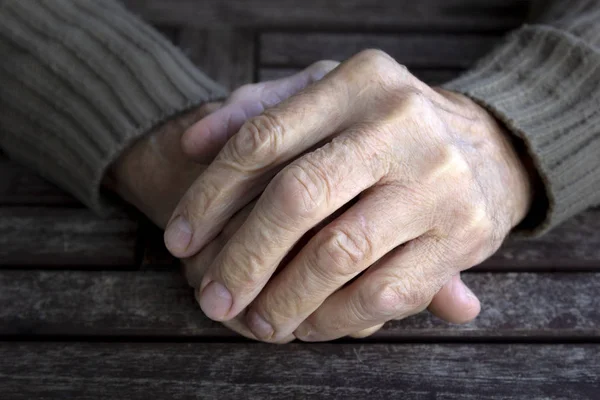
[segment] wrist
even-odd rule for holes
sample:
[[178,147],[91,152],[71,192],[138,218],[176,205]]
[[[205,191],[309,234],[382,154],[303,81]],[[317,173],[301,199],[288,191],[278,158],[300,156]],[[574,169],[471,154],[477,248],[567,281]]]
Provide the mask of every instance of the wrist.
[[490,135],[494,155],[492,159],[497,160],[500,168],[500,182],[505,188],[505,198],[503,199],[508,207],[508,211],[512,228],[520,224],[530,214],[535,195],[537,184],[537,173],[533,163],[522,141],[489,111],[473,101],[469,99],[474,105],[480,109],[482,121],[487,128]]
[[466,139],[479,153],[478,158],[482,164],[479,168],[485,168],[490,173],[489,167],[493,169],[494,182],[489,182],[490,187],[495,188],[489,193],[490,198],[496,198],[495,205],[507,218],[506,223],[510,225],[511,230],[529,216],[537,185],[537,173],[533,163],[520,139],[515,135],[498,119],[489,111],[470,98],[459,93],[436,88],[436,91],[454,104],[453,110],[461,115],[469,123],[463,125],[460,135],[462,140]]
[[134,206],[160,227],[164,227],[178,201],[198,175],[204,170],[205,166],[196,163],[186,158],[182,151],[180,142],[183,132],[191,125],[205,116],[214,109],[214,102],[194,109],[173,118],[158,126],[136,142],[119,156],[107,171],[103,183],[104,187],[114,192],[127,202]]

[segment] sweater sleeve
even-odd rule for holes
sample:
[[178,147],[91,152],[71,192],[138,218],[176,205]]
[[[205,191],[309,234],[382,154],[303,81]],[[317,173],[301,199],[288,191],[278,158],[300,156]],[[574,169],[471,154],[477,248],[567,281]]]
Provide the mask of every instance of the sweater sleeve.
[[202,73],[176,48],[152,28],[112,0],[0,0],[0,146],[4,152],[76,196],[84,203],[98,212],[107,211],[109,202],[100,189],[101,181],[107,168],[127,146],[160,123],[201,103],[226,96],[226,91]]
[[552,0],[535,9],[536,13],[530,23],[509,34],[502,44],[464,75],[445,85],[445,88],[465,94],[485,107],[506,125],[509,130],[522,140],[544,186],[543,200],[533,205],[530,215],[519,229],[530,234],[540,234],[589,207],[600,204],[600,2],[596,0],[580,0],[570,1]]

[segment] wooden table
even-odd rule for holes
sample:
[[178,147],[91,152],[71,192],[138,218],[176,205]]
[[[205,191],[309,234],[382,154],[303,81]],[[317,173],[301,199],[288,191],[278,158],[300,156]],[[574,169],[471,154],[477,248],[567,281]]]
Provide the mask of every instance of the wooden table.
[[[600,399],[600,210],[589,210],[537,241],[509,241],[496,256],[463,276],[482,300],[482,316],[464,327],[446,324],[426,313],[391,323],[367,341],[344,340],[326,344],[292,344],[281,346],[250,343],[202,316],[174,261],[166,255],[158,230],[131,211],[101,221],[68,195],[4,158],[0,162],[0,399],[64,398],[193,398],[238,399],[293,398],[538,399]],[[127,5],[156,25],[210,75],[231,88],[246,82],[283,76],[322,58],[343,59],[366,47],[382,47],[429,83],[440,83],[457,75],[496,44],[505,32],[520,25],[526,16],[527,2],[515,0],[428,0],[416,2],[405,0],[197,0],[126,0]]]

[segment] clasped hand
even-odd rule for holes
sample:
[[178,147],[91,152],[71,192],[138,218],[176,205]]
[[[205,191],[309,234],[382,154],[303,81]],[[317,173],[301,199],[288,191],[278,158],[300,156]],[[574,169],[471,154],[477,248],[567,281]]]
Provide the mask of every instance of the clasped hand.
[[250,337],[271,342],[285,342],[295,337],[307,341],[329,340],[348,335],[362,336],[372,333],[388,320],[408,317],[427,308],[448,321],[462,323],[476,317],[480,304],[460,280],[459,272],[478,264],[495,252],[509,232],[527,215],[533,192],[527,171],[506,130],[492,115],[467,97],[426,85],[385,53],[367,49],[343,63],[322,62],[287,80],[247,86],[236,91],[223,107],[190,127],[181,138],[184,153],[196,162],[208,164],[177,204],[165,231],[165,243],[172,254],[184,260],[186,272],[204,314]]

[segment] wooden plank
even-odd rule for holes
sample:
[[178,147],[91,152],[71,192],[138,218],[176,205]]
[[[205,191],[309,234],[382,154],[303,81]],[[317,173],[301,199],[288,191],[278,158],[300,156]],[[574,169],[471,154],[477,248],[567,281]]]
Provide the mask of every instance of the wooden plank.
[[64,191],[40,177],[28,169],[0,155],[0,206],[13,205],[45,205],[78,207],[82,206],[80,202]]
[[326,2],[319,0],[204,0],[200,2],[196,0],[125,0],[124,2],[131,10],[154,23],[209,28],[233,27],[307,29],[382,29],[405,30],[410,29],[456,31],[505,31],[519,26],[525,19],[531,0],[423,0],[416,2],[409,0],[330,0]]
[[580,214],[572,218],[542,237],[531,239],[523,239],[511,238],[506,242],[498,253],[478,267],[481,270],[505,270],[509,269],[520,270],[553,269],[562,270],[585,269],[600,270],[600,209],[596,208]]
[[181,31],[179,39],[179,45],[195,64],[210,77],[229,89],[233,89],[246,83],[252,82],[254,76],[255,36],[252,31],[225,29],[226,28],[209,30],[203,29],[188,28]]
[[[0,273],[0,335],[49,335],[120,336],[188,336],[209,338],[237,336],[218,323],[208,320],[196,304],[193,293],[176,270],[167,271],[122,272],[112,271],[37,271],[5,270]],[[600,338],[600,297],[597,292],[600,285],[600,273],[464,273],[464,280],[482,300],[482,314],[473,322],[462,327],[445,323],[425,312],[405,320],[392,322],[376,335],[380,338],[408,339],[439,338],[512,338],[533,337],[551,340]]]
[[137,221],[123,213],[103,219],[96,216],[90,211],[85,209],[53,208],[34,208],[2,207],[0,211],[0,266],[52,266],[56,267],[123,266],[135,267]]
[[[412,68],[411,71],[416,77],[431,85],[438,85],[449,81],[457,77],[462,71],[462,69],[442,69]],[[298,68],[271,68],[267,67],[265,68],[260,68],[258,75],[259,81],[273,80],[283,78],[294,74],[302,70]]]
[[573,400],[597,399],[600,392],[600,346],[589,344],[565,345],[465,344],[320,344],[316,345],[294,344],[279,346],[260,344],[202,343],[47,343],[0,343],[0,389],[6,399],[71,398],[85,399],[108,398],[145,399],[150,398],[255,399],[480,399],[538,399]]
[[[532,271],[555,270],[559,271],[590,270],[600,271],[600,209],[593,209],[572,218],[545,235],[536,239],[509,238],[498,252],[488,260],[473,269],[479,271]],[[177,261],[170,255],[164,246],[162,232],[156,228],[144,229],[147,234],[146,239],[147,243],[144,247],[143,267],[148,269],[159,268],[171,268],[178,265]]]
[[270,32],[260,35],[260,64],[264,66],[284,66],[303,67],[321,59],[344,60],[364,49],[371,48],[379,48],[392,56],[400,63],[412,68],[467,68],[493,48],[500,40],[499,36],[474,34],[460,35],[438,34],[343,34]]

